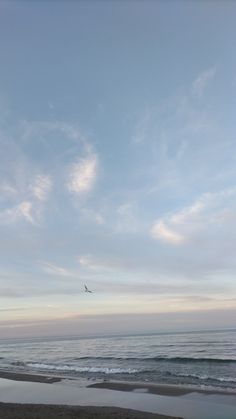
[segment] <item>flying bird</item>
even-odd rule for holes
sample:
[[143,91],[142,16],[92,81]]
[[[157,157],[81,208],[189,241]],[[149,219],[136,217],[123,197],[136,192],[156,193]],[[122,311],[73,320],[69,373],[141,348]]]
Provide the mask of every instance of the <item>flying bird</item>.
[[92,293],[92,291],[88,289],[86,285],[84,283],[85,291],[85,292],[90,293]]

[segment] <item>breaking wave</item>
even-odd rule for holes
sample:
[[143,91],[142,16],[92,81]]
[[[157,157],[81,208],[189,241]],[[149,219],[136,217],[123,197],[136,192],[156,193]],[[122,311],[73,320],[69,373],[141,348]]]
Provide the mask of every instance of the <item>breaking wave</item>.
[[120,374],[124,373],[129,374],[134,374],[138,372],[138,370],[137,369],[127,368],[119,368],[97,367],[79,367],[68,365],[56,365],[40,363],[27,363],[26,366],[33,368],[39,369],[41,370],[60,371],[81,372],[96,373],[113,374]]
[[206,374],[200,375],[196,374],[180,373],[170,373],[170,371],[168,375],[179,377],[194,378],[194,379],[207,381],[209,380],[214,381],[225,382],[230,383],[230,382],[234,383],[236,382],[236,378],[224,377],[217,377],[205,375]]

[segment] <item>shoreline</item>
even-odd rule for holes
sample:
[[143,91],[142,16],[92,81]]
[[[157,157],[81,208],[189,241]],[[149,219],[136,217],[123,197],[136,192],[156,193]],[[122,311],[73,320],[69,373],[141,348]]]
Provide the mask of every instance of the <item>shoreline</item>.
[[101,419],[169,419],[179,418],[186,419],[220,419],[224,418],[231,419],[236,418],[236,394],[210,392],[205,390],[158,384],[135,382],[90,382],[63,376],[39,375],[2,371],[4,378],[0,378],[0,417],[7,419],[55,419]]
[[211,389],[205,389],[194,387],[181,385],[167,384],[158,383],[136,382],[108,381],[104,381],[99,383],[90,384],[86,387],[91,388],[96,388],[114,390],[128,392],[138,392],[142,393],[145,392],[150,394],[154,394],[164,396],[174,396],[174,397],[187,395],[192,393],[196,393],[208,395],[223,395],[236,396],[236,392],[232,390],[227,391],[222,389],[223,390]]
[[[208,395],[223,395],[236,396],[236,391],[232,390],[205,389],[197,387],[191,386],[180,385],[160,383],[115,381],[104,380],[99,382],[90,383],[89,381],[86,381],[85,388],[94,388],[112,390],[127,392],[137,392],[165,396],[172,396],[176,397],[196,393]],[[64,376],[58,376],[42,374],[36,374],[21,372],[6,371],[0,370],[0,378],[6,379],[14,381],[30,382],[50,384],[59,383],[64,381],[68,381],[81,383],[81,379]]]
[[19,372],[5,371],[0,370],[0,378],[16,381],[30,382],[51,384],[62,381],[64,379],[61,377],[47,375],[35,374]]
[[[0,402],[0,417],[4,417],[4,419],[33,419],[34,417],[38,419],[58,419],[59,416],[62,419],[139,419],[184,419],[180,416],[166,415],[145,411],[114,406],[91,406],[56,404],[30,403]],[[8,380],[25,383],[32,383],[48,384],[52,385],[56,383],[63,383],[63,381],[67,380],[75,382],[76,380],[72,378],[46,375],[35,374],[19,372],[0,371],[0,379]],[[90,386],[85,386],[83,387],[87,388]]]

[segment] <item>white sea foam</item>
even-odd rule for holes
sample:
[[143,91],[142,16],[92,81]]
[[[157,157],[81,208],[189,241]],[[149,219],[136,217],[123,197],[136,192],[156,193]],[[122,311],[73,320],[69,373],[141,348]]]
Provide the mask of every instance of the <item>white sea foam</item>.
[[133,374],[137,372],[139,371],[136,369],[126,368],[128,369],[120,368],[96,367],[79,367],[68,365],[56,365],[40,363],[28,363],[27,366],[33,368],[44,370],[68,371],[81,372],[99,373],[112,374],[122,374],[120,373]]
[[223,382],[236,382],[236,378],[230,377],[218,377],[210,376],[203,374],[205,375],[192,374],[183,373],[179,374],[172,374],[179,377],[188,377],[203,380],[213,380]]

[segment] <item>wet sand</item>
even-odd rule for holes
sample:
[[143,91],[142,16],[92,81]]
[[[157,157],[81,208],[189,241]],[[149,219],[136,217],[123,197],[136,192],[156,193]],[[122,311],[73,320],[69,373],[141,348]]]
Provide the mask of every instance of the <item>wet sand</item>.
[[193,393],[197,393],[209,395],[217,395],[215,394],[224,395],[232,395],[236,396],[236,392],[211,390],[202,389],[194,387],[187,387],[175,385],[159,384],[142,383],[122,382],[113,382],[105,381],[100,383],[96,383],[86,386],[89,388],[95,388],[115,390],[119,391],[147,393],[166,396],[181,396]]
[[120,419],[148,419],[173,418],[198,419],[236,419],[236,401],[235,392],[225,392],[209,391],[183,386],[156,384],[145,382],[134,383],[130,382],[112,382],[106,381],[92,384],[86,380],[80,380],[58,375],[54,376],[42,374],[31,374],[15,372],[0,371],[0,415],[0,419],[60,419],[75,419],[79,418],[90,419]]
[[56,382],[60,382],[62,379],[61,377],[57,377],[51,376],[30,374],[24,373],[12,372],[0,371],[0,378],[17,381],[35,382],[42,383],[46,383],[51,384]]
[[[112,407],[90,407],[58,406],[42,405],[18,404],[0,403],[0,418],[9,419],[85,419],[173,419],[173,417],[150,413],[127,409]],[[174,419],[180,419],[179,417]]]
[[[114,419],[183,419],[179,417],[146,412],[118,407],[102,406],[74,406],[41,404],[11,403],[0,403],[0,418],[9,419],[59,419]],[[48,375],[32,374],[16,372],[0,371],[0,378],[14,381],[50,384],[61,382],[65,379],[65,377],[53,376]],[[77,380],[70,379],[71,383],[72,382]]]
[[[225,391],[221,390],[219,391],[215,389],[211,390],[203,389],[198,388],[189,386],[184,387],[184,386],[150,383],[130,382],[102,381],[104,382],[98,382],[85,386],[88,388],[96,388],[113,390],[129,392],[134,392],[147,393],[166,396],[182,396],[187,394],[196,393],[212,395],[217,394],[224,395],[232,395],[236,396],[236,392],[232,391]],[[18,372],[0,371],[0,378],[16,381],[28,382],[43,383],[51,384],[65,380],[65,376],[53,376],[41,374],[31,374]],[[79,381],[77,380],[69,377],[69,381]]]

